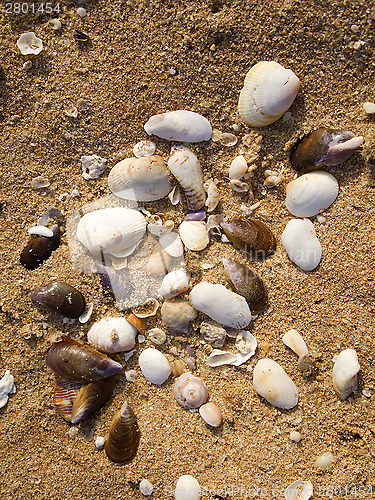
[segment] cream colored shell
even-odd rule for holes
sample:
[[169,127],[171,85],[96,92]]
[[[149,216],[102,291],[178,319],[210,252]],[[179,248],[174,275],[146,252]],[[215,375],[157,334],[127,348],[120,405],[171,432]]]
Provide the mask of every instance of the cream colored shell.
[[335,362],[332,374],[333,387],[340,399],[344,400],[350,396],[357,388],[358,384],[358,374],[360,367],[355,349],[344,349],[338,356]]
[[187,249],[194,251],[199,251],[203,250],[207,246],[209,242],[209,238],[205,222],[199,221],[188,220],[182,222],[179,227],[179,232],[181,239]]
[[177,401],[184,409],[191,409],[198,408],[208,400],[208,391],[206,386],[200,378],[193,375],[189,372],[183,374],[175,381],[174,388],[174,394]]
[[322,247],[316,235],[314,225],[309,219],[305,218],[306,219],[293,219],[288,222],[282,234],[282,244],[292,262],[305,271],[312,271],[318,266],[322,256]]
[[144,126],[145,131],[150,135],[154,134],[155,135],[162,138],[173,141],[190,142],[195,142],[206,141],[210,139],[212,134],[212,129],[208,120],[200,114],[186,110],[177,110],[152,116],[146,123]]
[[180,294],[188,290],[189,286],[190,274],[184,270],[180,269],[169,273],[165,276],[162,282],[161,286],[158,291],[160,295],[164,297],[169,299],[175,297]]
[[137,329],[123,317],[107,317],[93,324],[87,335],[87,339],[89,343],[101,351],[108,353],[113,353],[125,351],[129,351],[134,348],[137,333]]
[[201,500],[201,489],[199,484],[197,480],[193,476],[189,475],[182,475],[178,480],[176,484],[176,489],[175,487],[174,494],[175,500]]

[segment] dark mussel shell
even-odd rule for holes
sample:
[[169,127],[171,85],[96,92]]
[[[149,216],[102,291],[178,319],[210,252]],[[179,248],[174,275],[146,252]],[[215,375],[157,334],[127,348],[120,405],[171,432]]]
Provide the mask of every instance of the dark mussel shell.
[[48,309],[48,310],[59,313],[69,318],[77,318],[84,312],[86,305],[85,297],[79,291],[67,283],[61,282],[54,282],[35,289],[28,295],[32,300]]
[[33,270],[40,266],[41,264],[51,256],[52,251],[56,250],[60,243],[60,232],[59,227],[56,223],[51,229],[54,234],[50,237],[38,236],[31,238],[22,251],[20,257],[21,264],[28,270]]
[[276,240],[274,235],[266,224],[257,219],[233,218],[232,220],[221,222],[220,225],[226,235],[233,244],[238,248],[245,251],[246,255],[255,258],[264,258],[273,253],[276,248]]
[[118,410],[114,416],[110,426],[108,437],[105,444],[105,450],[109,459],[114,462],[121,463],[125,462],[133,458],[136,454],[140,439],[141,434],[138,427],[136,415],[135,415],[128,402],[125,402],[119,411]]
[[75,340],[66,340],[52,344],[46,355],[46,364],[56,375],[64,379],[80,383],[99,381],[115,374],[122,370],[122,365],[93,348]]
[[261,278],[248,267],[239,263],[232,259],[227,258],[223,258],[223,263],[226,273],[236,292],[244,297],[249,304],[251,311],[256,314],[262,312],[266,307],[268,300],[268,294],[264,283]]

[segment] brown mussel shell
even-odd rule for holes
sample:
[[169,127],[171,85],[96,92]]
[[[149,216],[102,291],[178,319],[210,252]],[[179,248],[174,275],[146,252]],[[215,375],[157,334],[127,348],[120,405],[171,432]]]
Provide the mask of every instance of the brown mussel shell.
[[108,437],[105,444],[105,450],[109,459],[114,462],[119,463],[123,463],[133,458],[136,454],[140,439],[141,434],[138,427],[136,415],[135,415],[128,402],[125,402],[119,411],[118,410],[114,416],[110,426]]
[[34,301],[51,311],[59,313],[69,318],[77,318],[84,312],[86,304],[85,298],[83,296],[79,291],[67,283],[61,282],[53,282],[38,288],[29,293],[29,297]]
[[247,219],[238,217],[227,221],[221,222],[220,225],[228,239],[238,248],[246,252],[246,256],[259,259],[264,258],[273,253],[276,248],[276,240],[274,235],[266,224],[257,219]]
[[99,381],[115,374],[122,370],[122,365],[93,348],[75,340],[66,340],[52,344],[46,355],[46,364],[58,377],[75,382],[83,383]]
[[253,313],[257,314],[261,312],[266,308],[268,300],[268,294],[264,283],[260,277],[248,267],[239,263],[233,259],[223,258],[223,263],[225,271],[236,293],[242,295],[248,303],[252,312]]
[[56,250],[60,243],[60,232],[59,227],[56,223],[51,229],[54,234],[50,237],[38,236],[31,238],[22,251],[20,257],[21,264],[28,270],[33,270],[40,266],[41,264],[51,256],[52,251]]

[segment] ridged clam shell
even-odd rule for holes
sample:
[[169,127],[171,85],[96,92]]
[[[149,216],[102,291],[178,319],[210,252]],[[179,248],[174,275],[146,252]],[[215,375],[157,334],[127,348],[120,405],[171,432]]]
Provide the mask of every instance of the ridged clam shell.
[[180,294],[188,290],[189,286],[190,274],[185,271],[181,269],[180,270],[169,272],[164,278],[161,285],[160,289],[158,290],[159,294],[168,299],[175,297]]
[[207,246],[209,242],[209,238],[205,222],[199,221],[188,220],[182,222],[179,227],[179,233],[182,241],[186,248],[193,251],[199,251],[203,250]]
[[317,215],[320,211],[329,207],[335,200],[338,194],[339,186],[337,181],[334,176],[329,173],[322,171],[314,171],[303,175],[292,181],[286,187],[286,206],[290,213],[296,216],[305,217],[311,217]]
[[344,400],[350,396],[357,388],[358,384],[358,373],[360,369],[356,352],[354,349],[344,349],[338,356],[335,362],[332,374],[333,386],[336,393],[340,399]]
[[184,110],[178,110],[155,115],[148,120],[144,126],[145,131],[150,135],[154,134],[159,137],[172,141],[193,142],[207,141],[211,138],[212,130],[210,123],[206,118],[195,112]]
[[194,286],[190,294],[190,302],[194,308],[206,314],[212,319],[223,325],[240,329],[244,328],[250,323],[252,316],[249,306],[246,302],[245,298],[229,290],[221,284],[212,284],[204,281]]
[[189,372],[182,374],[175,382],[174,387],[174,394],[177,401],[184,409],[191,409],[198,408],[208,400],[208,391],[206,386],[200,378],[193,375]]
[[125,462],[133,458],[137,451],[141,434],[137,422],[137,418],[129,404],[126,402],[122,405],[121,409],[116,412],[111,423],[107,439],[105,445],[105,450],[109,459],[114,462],[121,463]]
[[145,218],[139,211],[120,207],[115,207],[98,210],[88,213],[82,217],[77,226],[77,239],[94,255],[100,255],[101,252],[108,253],[116,257],[124,257],[131,254],[135,250],[136,246],[142,238],[146,230],[146,223]]
[[238,108],[239,113],[246,124],[255,127],[263,127],[269,125],[279,119],[289,108],[293,102],[298,92],[300,86],[300,82],[298,78],[290,69],[286,69],[281,65],[274,61],[262,61],[253,66],[246,75],[243,88],[240,94]]
[[297,405],[298,401],[298,390],[294,383],[279,364],[272,360],[267,358],[263,358],[257,362],[253,372],[253,385],[256,392],[267,400],[271,405],[285,409],[290,409]]
[[167,380],[171,373],[171,368],[167,359],[159,350],[152,348],[147,348],[140,354],[139,359],[139,365],[144,376],[148,381],[156,385],[161,385]]
[[156,154],[151,156],[145,156],[138,158],[128,158],[121,161],[114,166],[111,170],[108,177],[108,184],[112,193],[121,198],[130,200],[143,201],[152,201],[160,199],[166,196],[171,189],[168,178],[168,172],[164,159]]
[[322,253],[322,247],[316,235],[313,223],[308,219],[293,219],[289,221],[282,234],[282,244],[292,262],[305,271],[312,271],[317,267],[321,259]]
[[168,168],[177,180],[183,193],[188,209],[193,210],[199,210],[205,205],[206,195],[203,186],[203,178],[202,169],[197,157],[190,149],[185,146],[174,146],[171,150],[171,154],[168,163]]
[[87,339],[89,343],[101,351],[108,353],[113,353],[125,351],[129,351],[134,348],[137,334],[137,328],[134,326],[123,317],[107,317],[109,318],[104,318],[92,325],[87,335]]

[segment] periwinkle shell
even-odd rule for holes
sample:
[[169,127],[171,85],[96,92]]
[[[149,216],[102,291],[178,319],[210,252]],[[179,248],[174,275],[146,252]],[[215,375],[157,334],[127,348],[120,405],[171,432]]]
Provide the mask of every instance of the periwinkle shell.
[[257,219],[248,219],[237,217],[227,221],[220,222],[220,225],[226,235],[233,244],[238,248],[245,251],[245,253],[251,257],[260,259],[266,257],[274,252],[276,248],[276,241],[275,237],[268,226],[264,223]]
[[42,263],[50,257],[53,251],[57,249],[60,243],[60,232],[59,227],[56,223],[51,229],[53,233],[52,237],[38,236],[30,239],[29,241],[22,251],[20,257],[21,264],[28,270],[33,270],[40,266]]
[[67,283],[61,282],[53,282],[37,288],[28,294],[28,295],[32,300],[41,305],[50,311],[57,312],[69,318],[77,318],[84,312],[86,305],[85,297],[79,291]]
[[131,459],[135,456],[139,443],[141,434],[138,427],[136,415],[134,413],[128,402],[125,402],[121,408],[121,409],[116,412],[111,423],[107,440],[105,444],[105,450],[108,457],[112,462],[122,463]]
[[75,382],[81,383],[98,381],[116,374],[122,370],[122,365],[112,360],[112,359],[89,346],[75,340],[66,340],[52,344],[46,355],[46,364],[57,376]]

